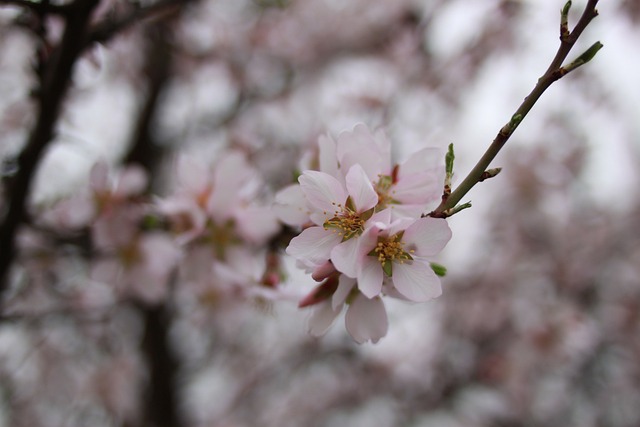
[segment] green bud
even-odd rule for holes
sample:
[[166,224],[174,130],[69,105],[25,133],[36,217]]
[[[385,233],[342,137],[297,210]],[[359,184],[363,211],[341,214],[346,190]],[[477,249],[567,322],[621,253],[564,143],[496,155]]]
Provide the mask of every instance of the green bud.
[[440,277],[444,277],[445,276],[447,272],[447,268],[446,267],[442,265],[437,263],[431,262],[430,265],[435,274]]
[[453,166],[455,157],[453,143],[450,143],[448,147],[448,151],[445,157],[445,161],[446,171],[447,175],[449,176],[453,175]]

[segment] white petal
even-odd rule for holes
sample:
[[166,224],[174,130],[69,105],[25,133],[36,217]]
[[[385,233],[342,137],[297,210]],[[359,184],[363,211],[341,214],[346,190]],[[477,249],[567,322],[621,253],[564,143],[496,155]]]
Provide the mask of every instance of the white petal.
[[148,177],[146,171],[140,166],[134,164],[123,169],[119,174],[114,193],[123,196],[130,196],[139,194],[143,192],[147,186],[148,182]]
[[370,180],[361,165],[357,164],[350,168],[346,176],[346,185],[349,195],[351,196],[357,211],[359,213],[366,211],[377,205],[378,201],[378,196]]
[[338,162],[336,155],[336,143],[330,135],[321,135],[318,140],[319,153],[318,158],[320,171],[324,172],[337,178],[339,177]]
[[245,154],[239,151],[232,150],[223,154],[216,162],[214,170],[214,183],[219,187],[230,187],[232,191],[237,192],[239,188],[243,186],[250,181],[255,178],[256,172],[248,162]]
[[311,227],[302,231],[302,233],[291,240],[290,244],[286,249],[286,253],[297,259],[309,261],[314,264],[319,265],[329,260],[331,251],[341,241],[341,237],[335,232],[330,230],[326,230],[322,227]]
[[267,206],[247,206],[236,211],[235,218],[239,234],[248,242],[260,245],[263,244],[280,230],[280,226],[275,213]]
[[414,218],[399,217],[401,218],[394,219],[389,225],[386,230],[387,236],[392,236],[398,233],[403,230],[405,230],[417,220]]
[[279,220],[288,225],[295,226],[301,226],[309,221],[309,212],[306,205],[306,200],[299,184],[293,184],[279,191],[275,196],[275,204],[273,205],[273,209]]
[[334,293],[332,297],[332,306],[334,310],[341,306],[346,300],[349,294],[355,285],[357,281],[344,275],[340,275],[338,287]]
[[369,256],[365,256],[360,264],[360,267],[358,273],[358,288],[367,298],[371,298],[381,293],[384,275],[380,262],[375,257]]
[[312,207],[324,213],[329,217],[334,216],[335,212],[339,210],[338,205],[344,205],[348,195],[341,183],[334,177],[325,173],[316,171],[305,171],[299,178],[300,185],[307,199]]
[[417,205],[413,204],[395,204],[390,206],[387,210],[390,210],[392,220],[396,220],[402,218],[411,218],[415,219],[420,217],[422,213],[424,213],[428,210],[425,204],[421,204]]
[[316,281],[316,282],[320,282],[328,278],[331,274],[337,273],[335,267],[332,262],[328,261],[323,264],[319,266],[314,269],[311,275],[312,279]]
[[392,280],[396,289],[409,300],[417,302],[427,301],[440,296],[442,292],[440,280],[427,262],[415,260],[410,263],[406,263],[402,264],[394,261],[393,267]]
[[432,147],[427,147],[416,152],[411,155],[410,158],[400,165],[398,172],[399,177],[401,178],[407,175],[411,174],[424,172],[426,170],[436,169],[440,168],[444,171],[444,156],[441,149]]
[[374,213],[371,218],[367,221],[367,225],[370,225],[377,228],[378,231],[387,229],[391,221],[392,217],[392,213],[390,208]]
[[358,253],[358,265],[361,265],[361,261],[365,258],[367,254],[371,252],[376,246],[377,242],[381,229],[376,226],[376,222],[365,229],[362,235],[358,237],[358,245],[357,249]]
[[352,238],[335,246],[331,252],[331,260],[336,269],[351,278],[355,278],[357,274],[357,269],[358,261],[360,257],[358,251],[358,238]]
[[216,162],[214,170],[214,184],[213,191],[208,202],[208,209],[216,219],[221,220],[229,219],[244,199],[249,199],[252,186],[257,182],[257,175],[255,171],[248,163],[243,153],[235,151],[231,151],[226,153]]
[[377,180],[379,174],[387,174],[390,170],[390,142],[383,131],[378,131],[374,134],[363,124],[357,124],[351,132],[344,132],[339,135],[337,141],[337,156],[343,171],[348,171],[354,164],[360,164],[363,168],[371,181]]
[[342,309],[342,305],[334,309],[328,300],[317,305],[311,315],[308,321],[308,329],[309,333],[315,336],[323,335],[331,325]]
[[202,191],[210,184],[213,179],[212,175],[201,157],[195,157],[184,155],[180,155],[176,161],[176,177],[178,184],[189,192],[196,194]]
[[418,204],[427,203],[431,201],[440,199],[442,195],[443,182],[437,180],[435,175],[427,172],[412,174],[399,179],[392,189],[392,198],[403,204]]
[[94,190],[98,191],[102,191],[109,190],[109,167],[105,161],[97,161],[92,167],[90,171],[90,178],[89,176],[90,187]]
[[427,217],[418,219],[406,229],[402,238],[405,243],[405,250],[414,250],[416,255],[426,257],[433,256],[437,254],[444,248],[451,238],[451,230],[446,220],[439,218],[431,218]]
[[371,299],[367,299],[359,294],[348,308],[345,318],[346,329],[356,342],[363,343],[370,340],[374,343],[386,335],[388,328],[388,320],[386,311],[382,300],[378,297]]

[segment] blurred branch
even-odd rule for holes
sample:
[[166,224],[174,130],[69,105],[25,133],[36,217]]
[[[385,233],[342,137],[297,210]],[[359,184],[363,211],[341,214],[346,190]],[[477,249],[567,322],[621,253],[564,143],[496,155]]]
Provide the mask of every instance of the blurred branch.
[[6,190],[7,206],[0,224],[0,246],[4,255],[0,258],[0,295],[7,286],[7,276],[15,255],[15,237],[19,227],[26,217],[26,202],[30,192],[33,179],[42,155],[52,138],[54,129],[59,116],[63,99],[70,84],[73,66],[84,50],[96,42],[105,42],[126,28],[141,20],[157,15],[172,14],[194,0],[162,0],[145,7],[140,7],[117,19],[104,21],[89,29],[90,16],[100,0],[79,0],[63,5],[53,6],[46,0],[42,2],[33,2],[26,0],[0,0],[0,4],[14,4],[27,7],[41,15],[48,12],[60,14],[67,21],[62,39],[43,65],[40,76],[40,86],[36,91],[38,102],[38,118],[24,149],[17,159],[17,171],[15,175],[3,179]]
[[0,260],[0,295],[6,287],[8,272],[16,253],[15,239],[18,229],[26,214],[26,202],[31,189],[32,181],[44,150],[52,138],[54,128],[59,116],[62,102],[70,82],[74,64],[86,45],[88,24],[92,11],[100,0],[87,0],[73,3],[75,7],[67,9],[65,30],[61,42],[53,52],[43,73],[38,94],[38,109],[36,123],[23,150],[18,157],[16,174],[4,180],[8,205],[0,226],[0,247],[4,253]]
[[158,19],[177,12],[190,3],[196,2],[194,0],[161,0],[144,7],[137,7],[123,16],[103,21],[97,24],[91,31],[87,43],[106,43],[114,36],[136,23],[143,20],[151,18]]
[[170,308],[165,303],[155,307],[142,307],[145,329],[142,345],[147,361],[149,372],[149,382],[146,388],[144,419],[147,425],[157,427],[175,427],[180,425],[178,414],[178,392],[177,379],[178,361],[169,347],[169,332],[172,320],[172,314]]
[[[143,419],[146,425],[158,427],[175,427],[180,425],[178,396],[179,388],[177,379],[179,366],[179,362],[170,344],[169,333],[173,318],[173,313],[169,304],[165,302],[154,306],[140,305],[139,309],[143,317],[144,325],[144,335],[142,347],[148,366],[149,379],[144,397]],[[157,142],[152,129],[162,92],[171,75],[172,53],[171,35],[170,26],[174,19],[161,21],[145,27],[145,50],[146,54],[144,72],[147,81],[146,94],[132,137],[129,150],[123,161],[126,165],[134,163],[143,167],[149,176],[151,187],[156,184],[157,170],[164,151]],[[170,14],[171,18],[178,18],[177,14]]]
[[16,6],[32,10],[34,12],[40,14],[57,14],[64,15],[68,13],[70,7],[66,5],[62,5],[52,4],[47,0],[42,1],[20,0],[0,0],[0,6],[3,5]]
[[451,194],[445,194],[440,205],[428,216],[439,217],[448,217],[452,211],[460,201],[475,185],[486,177],[487,168],[511,136],[545,91],[555,82],[571,71],[577,68],[592,59],[602,45],[599,41],[593,45],[584,53],[566,67],[561,67],[563,63],[578,39],[586,27],[598,14],[596,7],[598,0],[589,0],[582,15],[572,31],[568,32],[568,13],[572,2],[568,0],[561,12],[560,35],[560,45],[554,58],[545,72],[538,80],[537,84],[513,115],[510,121],[502,127],[485,153],[467,176]]

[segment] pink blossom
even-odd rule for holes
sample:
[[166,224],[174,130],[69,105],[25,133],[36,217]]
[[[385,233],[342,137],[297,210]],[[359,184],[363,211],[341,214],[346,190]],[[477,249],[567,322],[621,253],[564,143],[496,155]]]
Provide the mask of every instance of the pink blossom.
[[115,209],[122,202],[134,196],[140,195],[145,189],[148,183],[148,178],[145,171],[140,166],[134,165],[130,165],[123,168],[118,174],[110,174],[108,165],[104,162],[98,162],[91,168],[89,182],[99,212],[104,212],[111,209]]
[[181,253],[172,241],[165,235],[161,233],[151,233],[147,234],[141,234],[127,244],[116,248],[114,256],[98,259],[92,266],[91,278],[98,282],[112,285],[119,294],[132,295],[144,302],[154,304],[162,300],[168,292],[168,283],[170,274],[177,265],[180,258]]
[[307,265],[318,266],[333,258],[332,250],[340,245],[339,252],[352,253],[356,248],[355,240],[364,230],[365,223],[373,213],[373,209],[378,201],[378,197],[364,171],[360,165],[353,165],[346,177],[346,188],[334,177],[323,172],[313,171],[305,171],[299,179],[301,188],[306,198],[310,213],[310,219],[317,225],[307,228],[298,236],[293,239],[287,249],[287,253],[300,260]]
[[377,342],[386,335],[388,328],[388,320],[383,301],[379,296],[369,299],[355,289],[356,281],[341,274],[337,280],[335,276],[319,287],[320,291],[314,290],[315,294],[312,298],[322,298],[322,289],[338,281],[334,291],[329,290],[328,294],[332,293],[331,297],[325,296],[316,305],[308,321],[309,332],[316,336],[323,335],[333,323],[346,303],[347,307],[345,318],[346,329],[356,342],[361,343],[368,341]]
[[69,198],[60,201],[43,215],[43,221],[48,224],[65,228],[75,229],[87,226],[97,218],[108,217],[144,192],[147,186],[148,180],[146,173],[141,167],[134,165],[127,166],[116,172],[112,171],[106,162],[99,161],[91,168],[87,185]]
[[279,191],[275,196],[275,201],[273,210],[279,220],[288,225],[301,227],[310,222],[309,214],[311,213],[307,207],[307,202],[303,192],[299,184],[292,184]]
[[381,293],[385,281],[389,282],[402,296],[411,301],[426,301],[441,295],[440,280],[431,268],[428,260],[439,253],[451,238],[451,232],[445,220],[426,217],[415,220],[400,219],[390,223],[377,222],[367,229],[359,243],[357,273],[358,288],[366,296],[371,298]]
[[158,202],[159,210],[168,216],[177,234],[178,241],[183,244],[202,236],[206,236],[216,240],[224,234],[224,241],[213,242],[226,245],[238,239],[255,244],[263,244],[277,232],[280,227],[275,213],[270,206],[258,203],[259,195],[263,183],[257,172],[248,162],[244,153],[236,150],[230,150],[221,154],[215,163],[210,166],[200,158],[183,156],[178,159],[177,166],[178,187],[175,194]]

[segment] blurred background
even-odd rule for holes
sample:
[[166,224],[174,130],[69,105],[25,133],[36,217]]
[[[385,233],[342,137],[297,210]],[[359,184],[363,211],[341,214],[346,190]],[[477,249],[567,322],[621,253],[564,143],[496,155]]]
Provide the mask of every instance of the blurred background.
[[[33,243],[26,232],[0,315],[0,426],[279,426],[408,426],[590,426],[637,427],[640,423],[640,202],[638,195],[640,155],[640,4],[635,0],[613,0],[600,3],[600,16],[587,28],[570,59],[599,39],[605,46],[593,61],[553,85],[522,124],[494,163],[503,173],[471,190],[472,208],[449,219],[454,237],[438,261],[448,267],[441,298],[415,306],[388,300],[390,331],[377,345],[356,345],[344,330],[342,318],[322,339],[306,335],[307,310],[297,310],[295,301],[265,301],[243,298],[193,298],[179,286],[160,303],[146,304],[89,281],[87,257],[72,240]],[[321,133],[336,135],[360,122],[388,131],[398,162],[422,147],[456,145],[456,178],[464,177],[547,68],[558,46],[560,0],[241,0],[159,1],[102,0],[92,15],[94,27],[111,29],[79,57],[53,138],[38,169],[29,207],[35,218],[82,188],[95,161],[143,164],[150,174],[152,193],[162,197],[173,189],[175,157],[185,153],[213,162],[226,147],[240,148],[268,183],[267,197],[292,181],[301,155],[313,147]],[[6,176],[34,126],[38,57],[60,42],[64,21],[54,14],[40,17],[18,1],[0,1],[0,154]],[[313,283],[284,258],[284,291],[302,295]],[[587,1],[575,1],[569,19],[572,27]]]

